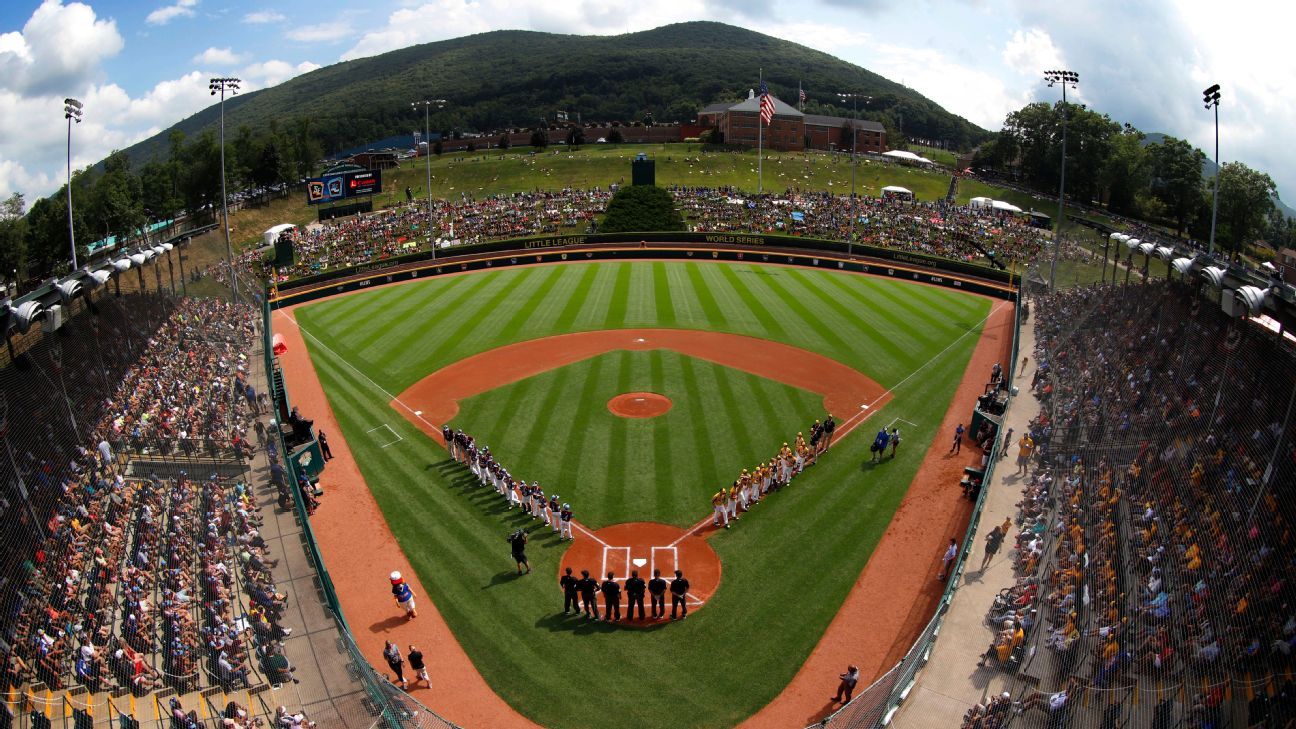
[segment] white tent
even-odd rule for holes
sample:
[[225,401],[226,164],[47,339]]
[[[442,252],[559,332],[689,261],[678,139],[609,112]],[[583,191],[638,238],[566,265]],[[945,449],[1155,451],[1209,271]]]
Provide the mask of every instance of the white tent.
[[935,164],[930,160],[922,157],[914,153],[901,150],[894,150],[885,152],[881,155],[899,161],[915,162],[927,164]]
[[292,224],[280,224],[272,227],[263,232],[264,246],[273,246],[281,234],[285,231],[297,228]]
[[993,199],[990,204],[994,210],[1017,213],[1023,212],[1021,208],[1010,203]]
[[880,188],[884,198],[885,197],[895,196],[908,199],[912,199],[913,195],[912,191],[904,187],[891,185]]
[[992,206],[993,200],[987,197],[972,197],[969,202],[969,207],[973,209],[979,209]]

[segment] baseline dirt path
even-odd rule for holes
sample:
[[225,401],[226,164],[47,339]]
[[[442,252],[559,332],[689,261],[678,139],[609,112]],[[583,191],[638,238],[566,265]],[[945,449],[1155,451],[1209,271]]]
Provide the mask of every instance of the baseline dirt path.
[[[351,453],[319,381],[291,309],[283,309],[273,319],[275,332],[283,335],[289,351],[280,357],[292,402],[316,421],[316,427],[329,433],[333,457],[325,472],[326,495],[311,522],[318,545],[334,582],[344,614],[360,647],[375,667],[385,667],[381,657],[385,640],[391,640],[403,648],[413,642],[435,659],[427,663],[433,689],[415,688],[409,693],[449,721],[471,729],[537,727],[501,699],[484,680],[442,618],[390,530]],[[416,595],[419,617],[407,623],[390,596],[386,573],[399,569]]]
[[954,456],[948,452],[956,424],[969,424],[970,414],[995,362],[1007,365],[1011,356],[1014,305],[996,301],[958,388],[924,460],[883,537],[839,611],[794,679],[776,698],[739,726],[743,729],[793,729],[816,723],[838,706],[828,700],[837,687],[837,676],[853,664],[860,668],[861,680],[857,693],[896,664],[929,622],[945,585],[937,579],[944,547],[951,537],[962,541],[972,506],[957,486],[965,466],[980,464],[982,453],[965,437],[966,451]]
[[440,425],[450,421],[459,411],[459,401],[535,375],[613,351],[667,349],[823,395],[824,408],[842,423],[837,437],[843,436],[861,420],[854,417],[866,403],[874,410],[891,398],[884,388],[866,375],[833,359],[793,346],[754,337],[717,332],[673,329],[617,329],[564,334],[510,344],[457,361],[418,381],[396,397],[391,406],[414,425],[441,443]]

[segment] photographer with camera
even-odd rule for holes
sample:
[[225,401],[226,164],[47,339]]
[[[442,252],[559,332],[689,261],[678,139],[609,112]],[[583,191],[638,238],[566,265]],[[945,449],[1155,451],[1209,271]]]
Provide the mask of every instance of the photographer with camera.
[[523,567],[525,566],[525,573],[530,573],[531,569],[529,565],[525,550],[528,539],[527,534],[524,529],[519,528],[505,539],[510,543],[512,555],[517,564],[517,570],[518,574],[523,574]]

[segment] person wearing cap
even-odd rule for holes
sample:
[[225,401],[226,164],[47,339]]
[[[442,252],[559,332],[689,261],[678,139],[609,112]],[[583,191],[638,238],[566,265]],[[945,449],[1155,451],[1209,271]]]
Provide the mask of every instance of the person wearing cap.
[[407,619],[417,618],[415,599],[411,589],[404,579],[399,571],[393,571],[390,576],[391,588],[392,593],[399,606],[406,611],[406,615]]
[[562,504],[559,496],[556,493],[551,496],[547,505],[549,517],[548,521],[554,533],[561,533],[561,516]]
[[573,540],[572,527],[573,513],[569,503],[563,503],[561,513],[560,511],[561,527],[560,539]]
[[723,524],[724,528],[729,528],[729,519],[727,506],[728,502],[727,491],[722,487],[719,491],[714,494],[711,501],[714,510],[713,525],[719,527]]
[[527,533],[522,529],[517,529],[506,538],[510,544],[512,556],[517,565],[517,574],[524,574],[523,567],[525,567],[525,573],[529,574],[531,570],[525,550],[528,539]]
[[317,433],[317,441],[321,451],[321,454],[325,461],[332,460],[334,457],[328,442],[327,436],[323,430],[319,430]]
[[848,703],[851,699],[854,690],[859,680],[859,671],[858,667],[851,665],[845,673],[839,675],[840,682],[835,696],[830,698],[831,702]]
[[738,510],[738,495],[740,490],[739,483],[736,479],[728,490],[728,508],[730,521],[739,519]]
[[895,459],[901,439],[898,427],[894,426],[890,429],[889,436],[889,442],[891,450],[890,458]]
[[307,729],[312,729],[316,727],[316,723],[307,719],[304,713],[300,712],[293,714],[288,712],[285,706],[281,706],[277,707],[275,721],[276,725],[282,729],[299,729],[304,727]]

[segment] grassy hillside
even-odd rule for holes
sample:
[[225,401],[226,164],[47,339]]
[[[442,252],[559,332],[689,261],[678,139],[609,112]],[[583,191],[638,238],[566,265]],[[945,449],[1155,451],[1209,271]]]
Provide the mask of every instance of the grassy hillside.
[[[719,23],[695,21],[621,36],[575,36],[523,31],[499,31],[415,46],[325,67],[268,89],[234,97],[226,104],[227,127],[264,131],[274,120],[282,127],[296,118],[308,118],[327,152],[422,128],[422,116],[409,108],[411,101],[432,97],[448,99],[448,106],[431,118],[434,130],[488,131],[505,127],[529,127],[563,109],[585,121],[638,120],[650,112],[656,121],[690,121],[701,106],[714,101],[739,98],[756,85],[760,67],[773,93],[793,101],[800,81],[809,95],[808,111],[831,114],[835,90],[854,89],[874,97],[863,114],[903,116],[906,134],[948,140],[964,148],[985,139],[988,133],[910,89],[824,53],[755,32]],[[165,154],[170,128],[126,150],[136,163]],[[218,124],[218,109],[214,105],[173,126],[191,136]]]

